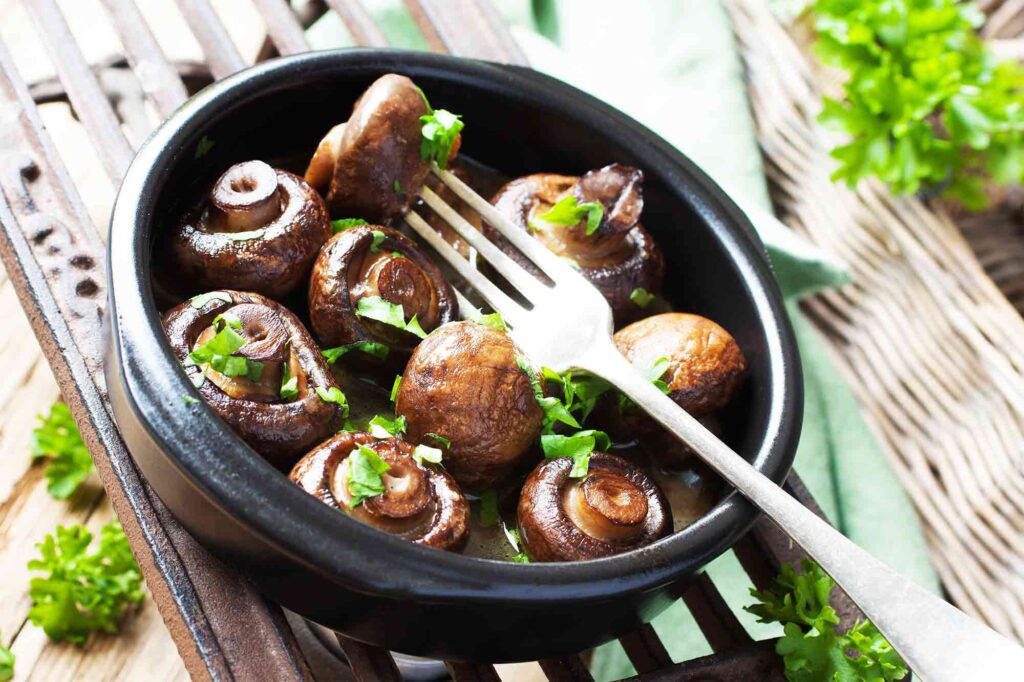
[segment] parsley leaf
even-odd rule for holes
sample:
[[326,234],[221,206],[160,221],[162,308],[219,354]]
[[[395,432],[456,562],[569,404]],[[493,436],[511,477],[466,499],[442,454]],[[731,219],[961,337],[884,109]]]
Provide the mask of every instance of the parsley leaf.
[[29,593],[33,603],[28,615],[33,624],[40,626],[51,639],[83,644],[91,631],[116,632],[119,619],[128,605],[143,601],[142,577],[120,525],[114,521],[101,529],[98,549],[92,553],[86,552],[94,537],[83,526],[57,527],[55,534],[48,535],[37,546],[41,556],[28,562],[28,569],[49,573],[45,576],[31,579]]
[[451,447],[451,440],[445,437],[438,434],[431,432],[429,432],[424,435],[436,441],[442,445],[446,447]]
[[284,370],[282,378],[282,384],[280,388],[279,395],[283,400],[288,401],[295,400],[298,396],[298,376],[291,376],[290,369],[290,363],[285,362],[284,365]]
[[480,523],[485,526],[492,526],[497,524],[500,520],[496,490],[490,489],[481,493],[479,498],[480,504],[479,514],[480,516]]
[[47,492],[56,499],[66,499],[71,495],[94,468],[93,462],[85,446],[67,405],[60,402],[53,404],[47,416],[38,415],[39,425],[33,430],[31,440],[31,451],[34,458],[47,457],[49,461],[45,474],[48,480]]
[[208,154],[215,144],[208,136],[204,135],[197,144],[194,154],[194,159],[199,159]]
[[639,308],[646,308],[654,299],[655,296],[642,287],[637,287],[629,295],[630,300],[636,304]]
[[403,190],[400,183],[398,179],[393,180],[393,191],[397,194],[403,193]]
[[398,416],[393,421],[381,415],[376,415],[368,422],[368,431],[370,435],[376,438],[385,439],[395,437],[399,437],[404,434],[407,428],[407,422],[405,416]]
[[385,233],[379,230],[372,230],[372,242],[370,246],[370,251],[373,253],[378,253],[380,250],[380,245],[382,244],[386,237]]
[[519,368],[529,379],[537,403],[544,413],[542,433],[551,433],[555,424],[560,422],[578,429],[580,425],[568,410],[565,404],[555,396],[545,396],[540,379],[527,359],[521,356],[517,356],[516,361]]
[[818,35],[817,51],[824,62],[846,71],[843,102],[826,97],[819,121],[850,135],[850,141],[835,148],[831,155],[840,163],[832,178],[852,185],[869,176],[878,176],[896,193],[915,193],[923,187],[941,189],[945,197],[958,199],[968,208],[981,209],[987,201],[981,187],[985,174],[1002,184],[1024,182],[1024,67],[1013,61],[999,62],[975,30],[983,18],[975,4],[953,0],[918,0],[912,3],[883,0],[818,0],[813,4]]
[[331,221],[332,234],[335,234],[357,226],[368,224],[367,221],[359,218],[346,218]]
[[402,379],[402,375],[396,375],[395,379],[393,383],[390,395],[390,402],[393,403],[395,402],[401,385]]
[[15,656],[11,650],[0,645],[0,682],[5,682],[13,678],[14,672]]
[[590,456],[595,450],[607,450],[610,446],[610,439],[604,431],[590,430],[584,430],[571,435],[545,434],[541,435],[541,446],[547,459],[552,459],[565,457],[573,459],[573,465],[568,477],[575,478],[582,478],[587,474]]
[[477,324],[497,329],[501,331],[508,331],[508,327],[500,313],[496,312],[485,314],[479,309],[475,308],[470,308],[466,313],[467,319]]
[[820,680],[869,680],[873,682],[893,682],[904,678],[909,671],[900,657],[869,621],[859,622],[845,634],[839,634],[836,629],[840,619],[828,601],[835,583],[814,561],[804,559],[802,574],[797,574],[791,564],[784,564],[773,585],[764,591],[750,590],[751,594],[759,602],[744,608],[764,623],[775,622],[783,624],[784,633],[776,645],[776,652],[783,657],[786,678],[792,682],[816,682]]
[[416,315],[406,323],[404,308],[401,304],[394,304],[378,296],[369,296],[359,299],[356,312],[357,316],[378,321],[411,333],[422,339],[427,336],[419,323]]
[[503,530],[509,542],[517,553],[513,558],[512,561],[516,563],[531,563],[525,552],[521,550],[521,542],[518,530],[509,528],[503,525]]
[[375,451],[364,445],[360,445],[344,459],[345,468],[344,475],[347,489],[352,498],[346,505],[350,508],[354,508],[369,498],[384,494],[386,490],[381,474],[390,470],[390,466],[380,458]]
[[567,195],[553,205],[551,209],[536,218],[550,224],[571,227],[576,225],[586,218],[586,227],[585,234],[589,236],[596,232],[600,225],[604,212],[604,206],[599,202],[588,202],[578,203],[576,197],[572,195]]
[[230,377],[243,376],[253,381],[259,381],[263,374],[264,363],[233,355],[248,342],[238,331],[242,328],[240,320],[229,313],[215,316],[212,325],[217,333],[205,343],[195,348],[187,357],[191,362],[199,365],[206,364],[216,371]]
[[328,389],[322,387],[318,386],[314,389],[323,402],[337,404],[342,408],[343,416],[346,420],[349,415],[349,406],[345,395],[338,387],[333,386]]
[[443,452],[438,448],[431,447],[426,445],[420,444],[415,447],[412,455],[415,461],[421,465],[427,462],[434,464],[441,464],[443,457]]
[[422,125],[421,131],[422,137],[420,149],[420,156],[422,160],[434,160],[441,169],[446,168],[454,144],[464,126],[460,116],[445,110],[433,110],[428,106],[428,114],[419,118]]
[[199,403],[200,401],[186,394],[181,396],[183,401],[186,405],[194,405]]
[[340,357],[353,350],[362,352],[384,361],[388,357],[389,351],[389,347],[382,343],[371,341],[358,341],[353,343],[337,347],[322,350],[322,354],[328,363],[332,366]]
[[191,306],[196,309],[202,309],[206,304],[212,300],[223,302],[229,304],[233,302],[231,296],[225,292],[221,291],[214,291],[194,296],[190,300]]

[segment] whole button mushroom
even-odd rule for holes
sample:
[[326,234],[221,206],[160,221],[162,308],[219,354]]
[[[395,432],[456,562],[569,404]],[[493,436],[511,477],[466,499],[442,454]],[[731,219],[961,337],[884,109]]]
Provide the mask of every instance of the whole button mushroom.
[[518,509],[518,526],[523,549],[533,562],[552,562],[594,559],[624,552],[649,544],[669,534],[672,529],[671,512],[663,493],[647,475],[624,459],[603,452],[596,452],[591,455],[587,472],[582,478],[569,477],[574,463],[570,458],[550,459],[538,465],[528,477],[521,491]]
[[[638,318],[643,309],[630,298],[639,289],[652,294],[660,290],[664,271],[663,255],[654,240],[638,221],[643,208],[642,184],[643,174],[636,168],[613,164],[578,177],[552,174],[533,174],[508,182],[492,199],[492,204],[516,225],[536,238],[554,253],[572,261],[586,278],[598,288],[609,302],[616,322],[620,324]],[[535,267],[492,227],[484,223],[484,234],[525,267],[540,276]]]
[[[469,506],[455,481],[442,469],[416,462],[414,446],[402,439],[379,440],[367,433],[346,431],[338,434],[318,446],[302,458],[291,471],[290,478],[305,491],[329,505],[368,525],[411,542],[444,550],[459,550],[465,545],[469,530]],[[364,484],[352,485],[354,456],[361,448],[370,450],[382,463],[378,487],[367,490],[361,477],[354,477]]]
[[227,287],[246,290],[280,299],[296,287],[306,276],[317,253],[332,234],[326,208],[319,194],[297,176],[255,160],[232,165],[169,232],[160,275],[164,289],[190,293]]
[[510,474],[529,454],[540,433],[543,415],[537,403],[529,377],[520,368],[522,354],[504,331],[470,322],[456,322],[441,327],[421,342],[412,355],[401,380],[396,401],[396,413],[407,419],[409,439],[420,443],[430,434],[438,434],[451,442],[445,453],[445,467],[465,491],[476,493],[491,488]]
[[420,340],[419,336],[458,318],[458,304],[453,290],[437,266],[418,245],[398,232],[383,226],[359,225],[338,233],[323,248],[314,265],[309,288],[309,312],[313,331],[324,346],[341,346],[363,341],[381,342],[401,354],[409,354]]
[[257,294],[221,290],[200,295],[168,311],[164,316],[163,322],[172,350],[202,397],[235,432],[273,465],[286,471],[306,451],[343,425],[347,409],[344,400],[316,345],[295,315],[277,303]]

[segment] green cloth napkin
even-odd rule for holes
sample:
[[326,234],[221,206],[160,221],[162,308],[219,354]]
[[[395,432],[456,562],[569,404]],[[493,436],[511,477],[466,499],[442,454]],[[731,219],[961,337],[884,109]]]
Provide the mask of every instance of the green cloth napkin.
[[[830,360],[826,346],[794,303],[799,297],[846,282],[846,268],[834,258],[799,237],[773,217],[743,80],[744,76],[728,17],[719,0],[651,0],[629,3],[611,0],[512,0],[498,3],[532,66],[592,93],[652,128],[696,162],[732,195],[751,219],[765,243],[784,294],[800,346],[805,382],[805,417],[795,468],[831,521],[857,543],[899,571],[935,591],[939,589],[915,513],[892,472],[851,393]],[[755,639],[780,635],[778,627],[758,624],[741,608],[749,602],[749,581],[731,551],[706,567],[709,574]],[[681,601],[655,619],[654,626],[676,661],[710,653],[710,648]],[[425,43],[399,0],[371,0],[364,2],[394,46],[426,50]],[[596,650],[592,667],[597,680],[617,679],[635,673],[619,645],[615,642]],[[348,35],[333,16],[312,27],[309,38],[317,48],[344,45]]]

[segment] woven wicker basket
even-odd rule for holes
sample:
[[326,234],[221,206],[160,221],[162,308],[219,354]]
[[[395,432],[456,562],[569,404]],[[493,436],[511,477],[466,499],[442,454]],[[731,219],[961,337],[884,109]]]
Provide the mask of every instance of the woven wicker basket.
[[[1019,312],[1024,304],[1024,234],[1020,204],[1011,191],[1003,193],[997,206],[982,216],[957,215],[938,202],[893,197],[885,187],[871,180],[852,190],[828,179],[835,163],[827,156],[835,141],[815,121],[823,94],[838,92],[837,75],[822,68],[810,51],[811,33],[799,23],[784,27],[762,0],[727,0],[747,68],[750,95],[774,200],[782,218],[796,230],[849,263],[853,279],[849,286],[808,299],[803,308],[825,337],[920,515],[936,568],[955,603],[999,630],[1024,642],[1024,320]],[[1024,30],[1024,3],[1020,0],[981,3],[990,17],[984,32],[1005,54],[1021,55],[1018,37]]]

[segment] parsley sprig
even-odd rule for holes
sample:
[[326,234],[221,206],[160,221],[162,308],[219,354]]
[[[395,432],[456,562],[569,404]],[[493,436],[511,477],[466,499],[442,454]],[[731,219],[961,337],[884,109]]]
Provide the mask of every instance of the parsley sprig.
[[262,378],[264,363],[233,355],[248,342],[239,332],[242,327],[241,320],[228,312],[215,316],[212,325],[216,334],[205,343],[195,348],[188,356],[190,362],[199,365],[205,364],[216,371],[228,377],[242,376],[257,383]]
[[48,458],[48,463],[45,475],[48,480],[47,491],[55,499],[68,499],[94,468],[93,463],[67,405],[61,402],[53,403],[48,416],[38,415],[39,425],[32,431],[31,448],[33,458]]
[[359,299],[356,312],[357,316],[378,321],[408,332],[422,339],[427,337],[415,314],[407,323],[403,305],[392,303],[378,296],[369,296]]
[[[538,219],[549,224],[571,227],[576,225],[585,219],[586,223],[585,234],[589,236],[596,232],[600,225],[604,212],[604,206],[599,202],[587,202],[579,203],[574,195],[567,195],[557,202],[546,212],[537,216]],[[541,229],[531,220],[530,227],[534,229]]]
[[421,138],[420,156],[422,160],[434,160],[441,169],[446,168],[451,154],[452,148],[465,125],[460,116],[443,109],[439,110],[433,109],[421,89],[420,93],[429,113],[421,117]]
[[946,197],[958,199],[968,208],[979,209],[987,202],[982,187],[986,174],[1003,184],[1024,182],[1024,67],[1013,61],[999,63],[975,30],[983,22],[983,15],[974,3],[951,0],[917,0],[908,3],[885,0],[818,0],[814,3],[819,53],[824,62],[847,71],[844,102],[826,98],[820,121],[851,135],[851,141],[832,150],[840,165],[832,177],[854,184],[871,174],[884,180],[896,193],[913,193],[922,188],[941,190]]
[[344,480],[351,498],[347,505],[351,509],[363,503],[365,500],[385,493],[386,488],[380,475],[390,470],[390,466],[380,458],[374,450],[364,445],[360,445],[344,459]]
[[776,643],[776,651],[783,657],[786,678],[791,682],[816,682],[820,680],[837,680],[891,682],[903,679],[909,671],[902,660],[870,621],[857,622],[847,633],[839,634],[836,629],[840,619],[828,600],[836,583],[813,561],[804,559],[803,573],[797,574],[792,565],[784,564],[772,586],[762,592],[751,588],[751,594],[759,602],[744,608],[765,623],[776,622],[783,624],[784,634]]
[[87,552],[94,536],[81,525],[58,526],[54,534],[46,536],[37,546],[41,556],[28,562],[28,569],[45,572],[45,576],[31,579],[29,593],[33,603],[28,615],[32,623],[41,627],[50,638],[83,644],[91,631],[116,632],[119,619],[129,605],[143,601],[142,577],[120,525],[114,521],[101,529],[98,550]]

